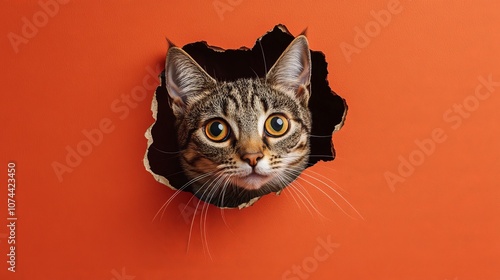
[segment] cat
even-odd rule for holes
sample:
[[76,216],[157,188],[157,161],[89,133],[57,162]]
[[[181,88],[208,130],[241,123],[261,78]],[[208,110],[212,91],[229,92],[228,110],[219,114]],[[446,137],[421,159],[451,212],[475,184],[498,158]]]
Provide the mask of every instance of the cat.
[[170,99],[170,106],[175,117],[178,144],[180,148],[180,162],[193,194],[201,200],[222,207],[239,207],[249,205],[262,196],[274,192],[278,193],[295,180],[307,166],[310,152],[310,136],[312,125],[311,113],[307,107],[311,94],[311,56],[307,39],[302,34],[292,41],[264,77],[243,78],[232,81],[218,81],[209,75],[190,55],[180,48],[173,46],[168,49],[165,72],[166,86]]

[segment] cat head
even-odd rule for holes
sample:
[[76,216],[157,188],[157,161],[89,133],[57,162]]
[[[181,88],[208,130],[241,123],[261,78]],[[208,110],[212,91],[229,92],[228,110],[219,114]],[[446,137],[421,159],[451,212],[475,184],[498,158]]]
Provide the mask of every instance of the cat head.
[[165,75],[166,85],[171,101],[171,108],[176,118],[177,136],[180,149],[180,162],[187,177],[193,193],[202,200],[221,206],[235,207],[252,199],[271,192],[278,192],[294,181],[307,165],[309,154],[309,137],[311,129],[311,117],[308,107],[310,95],[311,63],[310,51],[306,37],[300,36],[293,40],[269,71],[264,78],[244,78],[228,82],[217,81],[207,73],[182,49],[175,47],[170,48],[167,55]]

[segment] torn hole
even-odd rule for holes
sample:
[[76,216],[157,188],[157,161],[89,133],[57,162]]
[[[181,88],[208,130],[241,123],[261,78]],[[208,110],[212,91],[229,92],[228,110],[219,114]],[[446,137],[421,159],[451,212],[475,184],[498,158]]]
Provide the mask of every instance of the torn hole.
[[[148,146],[144,160],[145,167],[154,176],[156,180],[175,190],[181,189],[191,193],[203,200],[224,208],[242,208],[250,206],[263,195],[273,192],[279,194],[285,186],[275,189],[270,187],[265,191],[242,189],[230,179],[214,179],[221,175],[216,172],[213,174],[212,183],[204,181],[212,175],[206,173],[204,178],[201,171],[199,181],[205,183],[205,188],[196,186],[195,177],[187,173],[183,165],[186,160],[181,158],[191,156],[186,154],[186,145],[182,146],[179,142],[176,121],[176,116],[173,110],[171,93],[167,90],[167,83],[164,70],[160,76],[161,83],[157,88],[153,99],[151,108],[155,121],[145,134],[148,141]],[[295,38],[283,25],[277,25],[274,29],[258,39],[251,49],[244,47],[226,50],[219,47],[210,46],[205,42],[197,42],[185,45],[181,48],[209,75],[220,83],[230,83],[243,79],[264,79],[273,66]],[[310,132],[308,138],[310,149],[306,164],[307,168],[320,161],[331,161],[336,157],[331,135],[342,127],[347,113],[347,106],[345,100],[332,91],[327,80],[327,64],[323,52],[310,50],[311,69],[310,84],[307,90],[300,85],[295,91],[301,95],[306,90],[311,93],[306,107],[310,112],[311,123]],[[284,172],[281,179],[298,175]],[[225,195],[212,190],[216,188],[225,189]],[[255,176],[255,180],[259,180],[259,176]]]

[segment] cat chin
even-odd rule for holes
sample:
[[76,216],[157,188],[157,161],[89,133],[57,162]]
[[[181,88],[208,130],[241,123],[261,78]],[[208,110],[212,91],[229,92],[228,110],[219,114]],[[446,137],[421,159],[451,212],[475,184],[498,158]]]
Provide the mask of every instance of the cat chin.
[[268,175],[262,175],[255,173],[251,173],[251,174],[237,178],[234,179],[233,183],[238,186],[244,189],[251,190],[257,190],[259,189],[268,182],[272,179],[272,177]]

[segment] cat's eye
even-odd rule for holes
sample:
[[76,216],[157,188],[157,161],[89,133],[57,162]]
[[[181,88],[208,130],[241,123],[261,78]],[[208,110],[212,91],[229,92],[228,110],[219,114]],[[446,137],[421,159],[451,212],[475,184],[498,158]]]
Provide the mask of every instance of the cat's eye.
[[287,118],[284,115],[280,114],[274,114],[270,116],[269,116],[265,122],[265,130],[268,135],[272,137],[279,137],[285,134],[288,130],[289,126],[289,122]]
[[207,138],[215,142],[222,142],[226,140],[227,140],[230,131],[229,127],[226,122],[220,119],[213,119],[215,120],[210,120],[205,126],[205,134]]

